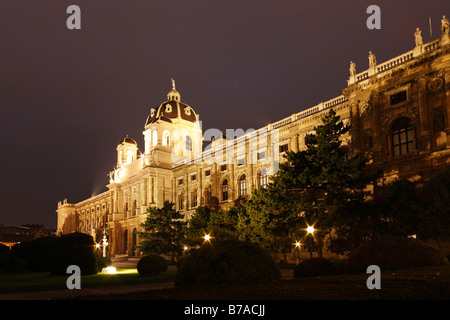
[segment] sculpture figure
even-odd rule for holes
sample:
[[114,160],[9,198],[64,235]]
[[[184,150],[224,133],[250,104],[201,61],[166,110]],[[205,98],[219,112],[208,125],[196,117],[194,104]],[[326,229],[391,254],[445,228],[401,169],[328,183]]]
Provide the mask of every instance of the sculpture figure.
[[418,28],[417,27],[415,34],[414,32],[415,39],[415,43],[417,47],[422,46],[423,46],[423,40],[421,34],[421,30]]
[[441,21],[441,26],[442,24],[441,28],[443,36],[444,35],[448,35],[449,31],[449,22],[445,15],[444,15]]
[[369,52],[369,67],[375,67],[376,65],[376,58],[374,54],[370,51]]

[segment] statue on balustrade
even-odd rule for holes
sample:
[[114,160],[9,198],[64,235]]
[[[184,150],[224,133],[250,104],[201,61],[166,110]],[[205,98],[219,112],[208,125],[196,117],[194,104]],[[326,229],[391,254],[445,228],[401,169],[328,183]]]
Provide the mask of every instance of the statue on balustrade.
[[445,15],[444,15],[441,21],[442,27],[441,25],[442,34],[444,35],[448,35],[449,31],[449,22]]
[[369,53],[369,67],[375,67],[376,65],[376,58],[374,54],[374,52],[373,54],[370,50]]
[[421,30],[418,28],[417,27],[415,34],[414,32],[415,40],[416,47],[423,46],[423,40],[421,34]]
[[356,66],[354,62],[352,60],[350,63],[350,76],[353,77],[356,75]]

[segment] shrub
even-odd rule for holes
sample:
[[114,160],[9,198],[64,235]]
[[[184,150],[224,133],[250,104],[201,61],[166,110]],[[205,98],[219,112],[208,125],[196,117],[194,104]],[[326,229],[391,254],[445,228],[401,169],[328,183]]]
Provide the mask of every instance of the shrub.
[[0,243],[0,257],[4,257],[9,255],[10,254],[10,250],[9,246],[7,246],[3,244]]
[[105,257],[101,256],[103,257],[98,257],[97,260],[98,270],[101,271],[102,269],[112,265],[112,262],[110,258],[109,257]]
[[72,233],[59,237],[57,241],[52,264],[50,272],[53,274],[66,275],[67,267],[71,265],[77,265],[80,269],[82,275],[95,274],[98,272],[97,259],[94,246],[95,244],[92,236],[80,233]]
[[311,259],[304,260],[295,266],[294,271],[294,277],[306,277],[317,276],[330,275],[334,273],[334,269],[333,265],[329,260],[322,258],[309,258]]
[[140,259],[137,265],[137,269],[138,273],[142,276],[153,276],[166,271],[168,269],[168,265],[165,259],[162,257],[158,255],[154,254],[150,254]]
[[27,262],[25,259],[18,257],[10,257],[12,258],[7,258],[5,265],[5,271],[8,272],[12,273],[19,272],[23,272],[27,270]]
[[201,248],[192,252],[184,258],[179,267],[175,283],[176,286],[186,286],[210,284],[245,284],[276,280],[281,280],[281,275],[280,270],[273,259],[265,250],[254,244],[246,242],[231,239],[229,240],[219,240],[203,244]]
[[381,239],[364,244],[357,248],[350,254],[346,267],[346,271],[350,273],[359,273],[366,272],[368,266],[373,265],[379,266],[381,270],[390,270],[401,269],[411,267],[417,267],[448,264],[446,257],[438,250],[428,246],[424,243],[420,241],[412,239]]

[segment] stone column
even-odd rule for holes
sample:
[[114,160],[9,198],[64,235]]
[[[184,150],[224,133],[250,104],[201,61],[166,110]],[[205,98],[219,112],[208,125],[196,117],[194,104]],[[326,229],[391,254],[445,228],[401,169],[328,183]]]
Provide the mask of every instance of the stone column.
[[423,77],[418,79],[417,84],[418,100],[419,116],[420,126],[416,126],[416,128],[420,128],[420,134],[416,133],[418,138],[418,147],[416,143],[416,149],[421,150],[419,151],[424,152],[431,149],[429,135],[430,132],[429,129],[429,120],[427,104],[426,97],[426,79],[427,78]]
[[351,103],[351,109],[352,131],[352,143],[354,148],[354,152],[357,153],[361,152],[361,135],[360,122],[359,105],[358,101],[355,101]]

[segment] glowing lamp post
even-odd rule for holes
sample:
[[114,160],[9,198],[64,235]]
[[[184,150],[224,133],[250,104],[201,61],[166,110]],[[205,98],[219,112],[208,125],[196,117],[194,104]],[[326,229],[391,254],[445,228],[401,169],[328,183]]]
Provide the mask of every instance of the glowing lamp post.
[[297,264],[299,264],[299,259],[300,261],[299,255],[301,243],[298,241],[295,243],[295,247],[297,248]]
[[209,234],[206,234],[204,237],[204,241],[207,242],[209,242],[211,238]]
[[308,226],[306,230],[307,230],[308,235],[310,236],[309,239],[309,244],[310,258],[312,258],[313,240],[314,231],[314,227],[312,226]]
[[103,257],[106,257],[106,248],[108,244],[107,239],[105,234],[103,237],[103,241],[102,239],[103,243],[102,245],[103,247]]

